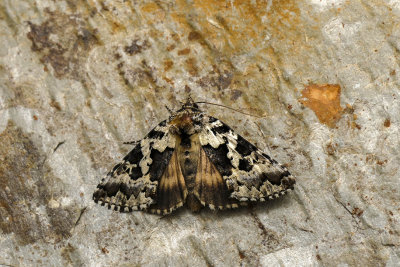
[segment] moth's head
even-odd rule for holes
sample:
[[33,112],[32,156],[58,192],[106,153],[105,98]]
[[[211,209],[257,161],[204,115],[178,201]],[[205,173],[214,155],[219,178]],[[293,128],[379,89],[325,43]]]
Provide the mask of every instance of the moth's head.
[[181,108],[178,110],[174,112],[173,112],[171,117],[174,117],[179,116],[183,114],[190,114],[201,113],[201,111],[196,103],[197,102],[194,102],[192,98],[189,96],[186,100],[185,102],[181,102]]
[[195,111],[200,111],[198,106],[193,100],[190,96],[189,96],[183,104],[182,102],[182,106],[181,108],[178,112],[183,110],[187,110],[197,112]]

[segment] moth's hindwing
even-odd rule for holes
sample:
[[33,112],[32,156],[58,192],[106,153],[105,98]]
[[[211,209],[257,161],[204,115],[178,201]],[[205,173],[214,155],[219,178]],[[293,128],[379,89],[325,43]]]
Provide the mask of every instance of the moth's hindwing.
[[179,194],[183,195],[183,192],[173,192],[169,199],[157,199],[157,195],[161,189],[170,193],[174,189],[181,190],[181,177],[175,173],[172,165],[170,165],[171,159],[174,165],[174,158],[175,140],[174,136],[169,133],[169,125],[164,121],[149,132],[147,136],[138,143],[129,154],[124,157],[122,162],[115,166],[100,183],[93,195],[94,201],[103,204],[107,204],[109,208],[114,207],[114,209],[126,212],[134,210],[147,210],[153,204],[157,202],[163,203],[161,208],[169,211],[177,206],[181,205],[183,196],[179,199]]
[[184,205],[187,194],[184,177],[181,170],[178,160],[177,152],[174,151],[168,165],[159,180],[155,204],[151,205],[149,209],[150,212],[160,214],[167,214],[180,207]]
[[204,149],[200,147],[199,152],[199,159],[196,178],[195,183],[194,193],[195,195],[203,206],[207,206],[211,209],[218,209],[233,208],[238,207],[238,201],[230,198],[230,192],[227,187],[226,183],[222,176],[220,171],[217,170],[216,165],[214,165],[209,156],[207,156]]
[[294,177],[289,173],[287,169],[271,158],[242,137],[234,132],[230,127],[215,118],[208,116],[208,119],[199,135],[200,144],[206,155],[222,177],[230,193],[230,198],[240,201],[262,201],[279,197],[284,194],[289,189],[293,189],[295,182]]

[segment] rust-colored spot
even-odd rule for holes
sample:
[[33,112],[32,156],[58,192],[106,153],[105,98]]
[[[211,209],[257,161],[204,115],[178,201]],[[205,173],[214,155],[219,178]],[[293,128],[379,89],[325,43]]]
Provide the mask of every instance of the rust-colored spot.
[[387,164],[387,160],[377,160],[376,163],[381,166],[385,164],[386,162]]
[[186,55],[190,53],[190,48],[186,48],[178,51],[178,55]]
[[164,20],[166,15],[165,11],[162,9],[160,4],[155,2],[151,2],[149,3],[145,3],[141,8],[141,12],[142,10],[141,16],[149,22],[147,23],[155,23],[160,22]]
[[171,36],[173,40],[177,43],[181,42],[180,41],[180,36],[178,34],[174,33],[172,33]]
[[239,256],[242,261],[244,258],[246,258],[246,256],[243,252],[239,250]]
[[113,34],[121,32],[126,30],[126,27],[122,24],[114,21],[110,21],[110,24],[112,28],[112,32]]
[[169,45],[166,49],[168,52],[173,51],[171,50],[175,49],[176,45],[175,47],[175,44],[173,44]]
[[340,118],[343,110],[340,104],[340,97],[341,89],[339,85],[335,84],[325,84],[319,85],[313,84],[306,87],[302,92],[302,99],[300,99],[300,102],[307,107],[313,110],[320,122],[325,124],[332,128],[334,127],[336,123]]
[[62,110],[61,109],[60,105],[57,101],[53,100],[51,100],[50,105],[50,106],[54,108],[58,111]]
[[392,70],[390,73],[391,76],[394,76],[396,74],[396,70]]
[[169,83],[169,84],[174,85],[174,84],[173,80],[170,79],[165,76],[162,77],[163,79],[164,80]]
[[168,71],[173,65],[173,61],[169,60],[165,60],[167,61],[164,61],[164,71]]
[[352,210],[352,214],[358,216],[356,217],[360,217],[363,213],[364,211],[361,209],[356,207],[357,208],[355,208]]
[[390,119],[385,119],[384,124],[385,127],[390,127],[391,123]]
[[355,122],[354,121],[351,123],[351,127],[354,128],[358,129],[359,131],[361,128],[361,126]]
[[201,39],[201,34],[195,31],[193,31],[189,33],[188,40],[191,41],[195,41]]
[[33,115],[33,118],[35,121],[39,119],[38,118],[36,115]]
[[293,106],[290,104],[289,103],[287,107],[290,111],[291,110]]
[[185,61],[187,70],[190,74],[192,76],[197,76],[198,72],[198,67],[197,67],[195,58],[190,58]]
[[151,13],[156,12],[160,10],[160,6],[156,3],[148,3],[143,5],[142,10],[143,12],[147,12]]
[[354,108],[348,103],[347,102],[345,110],[343,110],[350,114],[353,114],[354,112]]

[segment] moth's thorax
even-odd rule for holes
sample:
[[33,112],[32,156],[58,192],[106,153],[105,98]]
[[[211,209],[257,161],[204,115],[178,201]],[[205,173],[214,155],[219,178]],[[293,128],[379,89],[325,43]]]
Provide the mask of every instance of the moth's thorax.
[[171,128],[175,133],[176,134],[188,134],[190,135],[196,133],[200,130],[201,121],[202,115],[201,117],[201,112],[194,111],[190,109],[185,109],[181,111],[179,111],[171,117],[168,124],[172,126]]

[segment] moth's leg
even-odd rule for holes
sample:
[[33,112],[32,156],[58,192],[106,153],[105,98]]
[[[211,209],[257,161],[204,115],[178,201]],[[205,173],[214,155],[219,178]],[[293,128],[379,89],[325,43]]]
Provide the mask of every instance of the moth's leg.
[[165,105],[166,110],[167,109],[170,114],[173,114],[173,112],[169,107]]
[[139,141],[141,140],[135,140],[137,141],[133,141],[123,142],[123,144],[130,145],[135,145],[141,142]]

